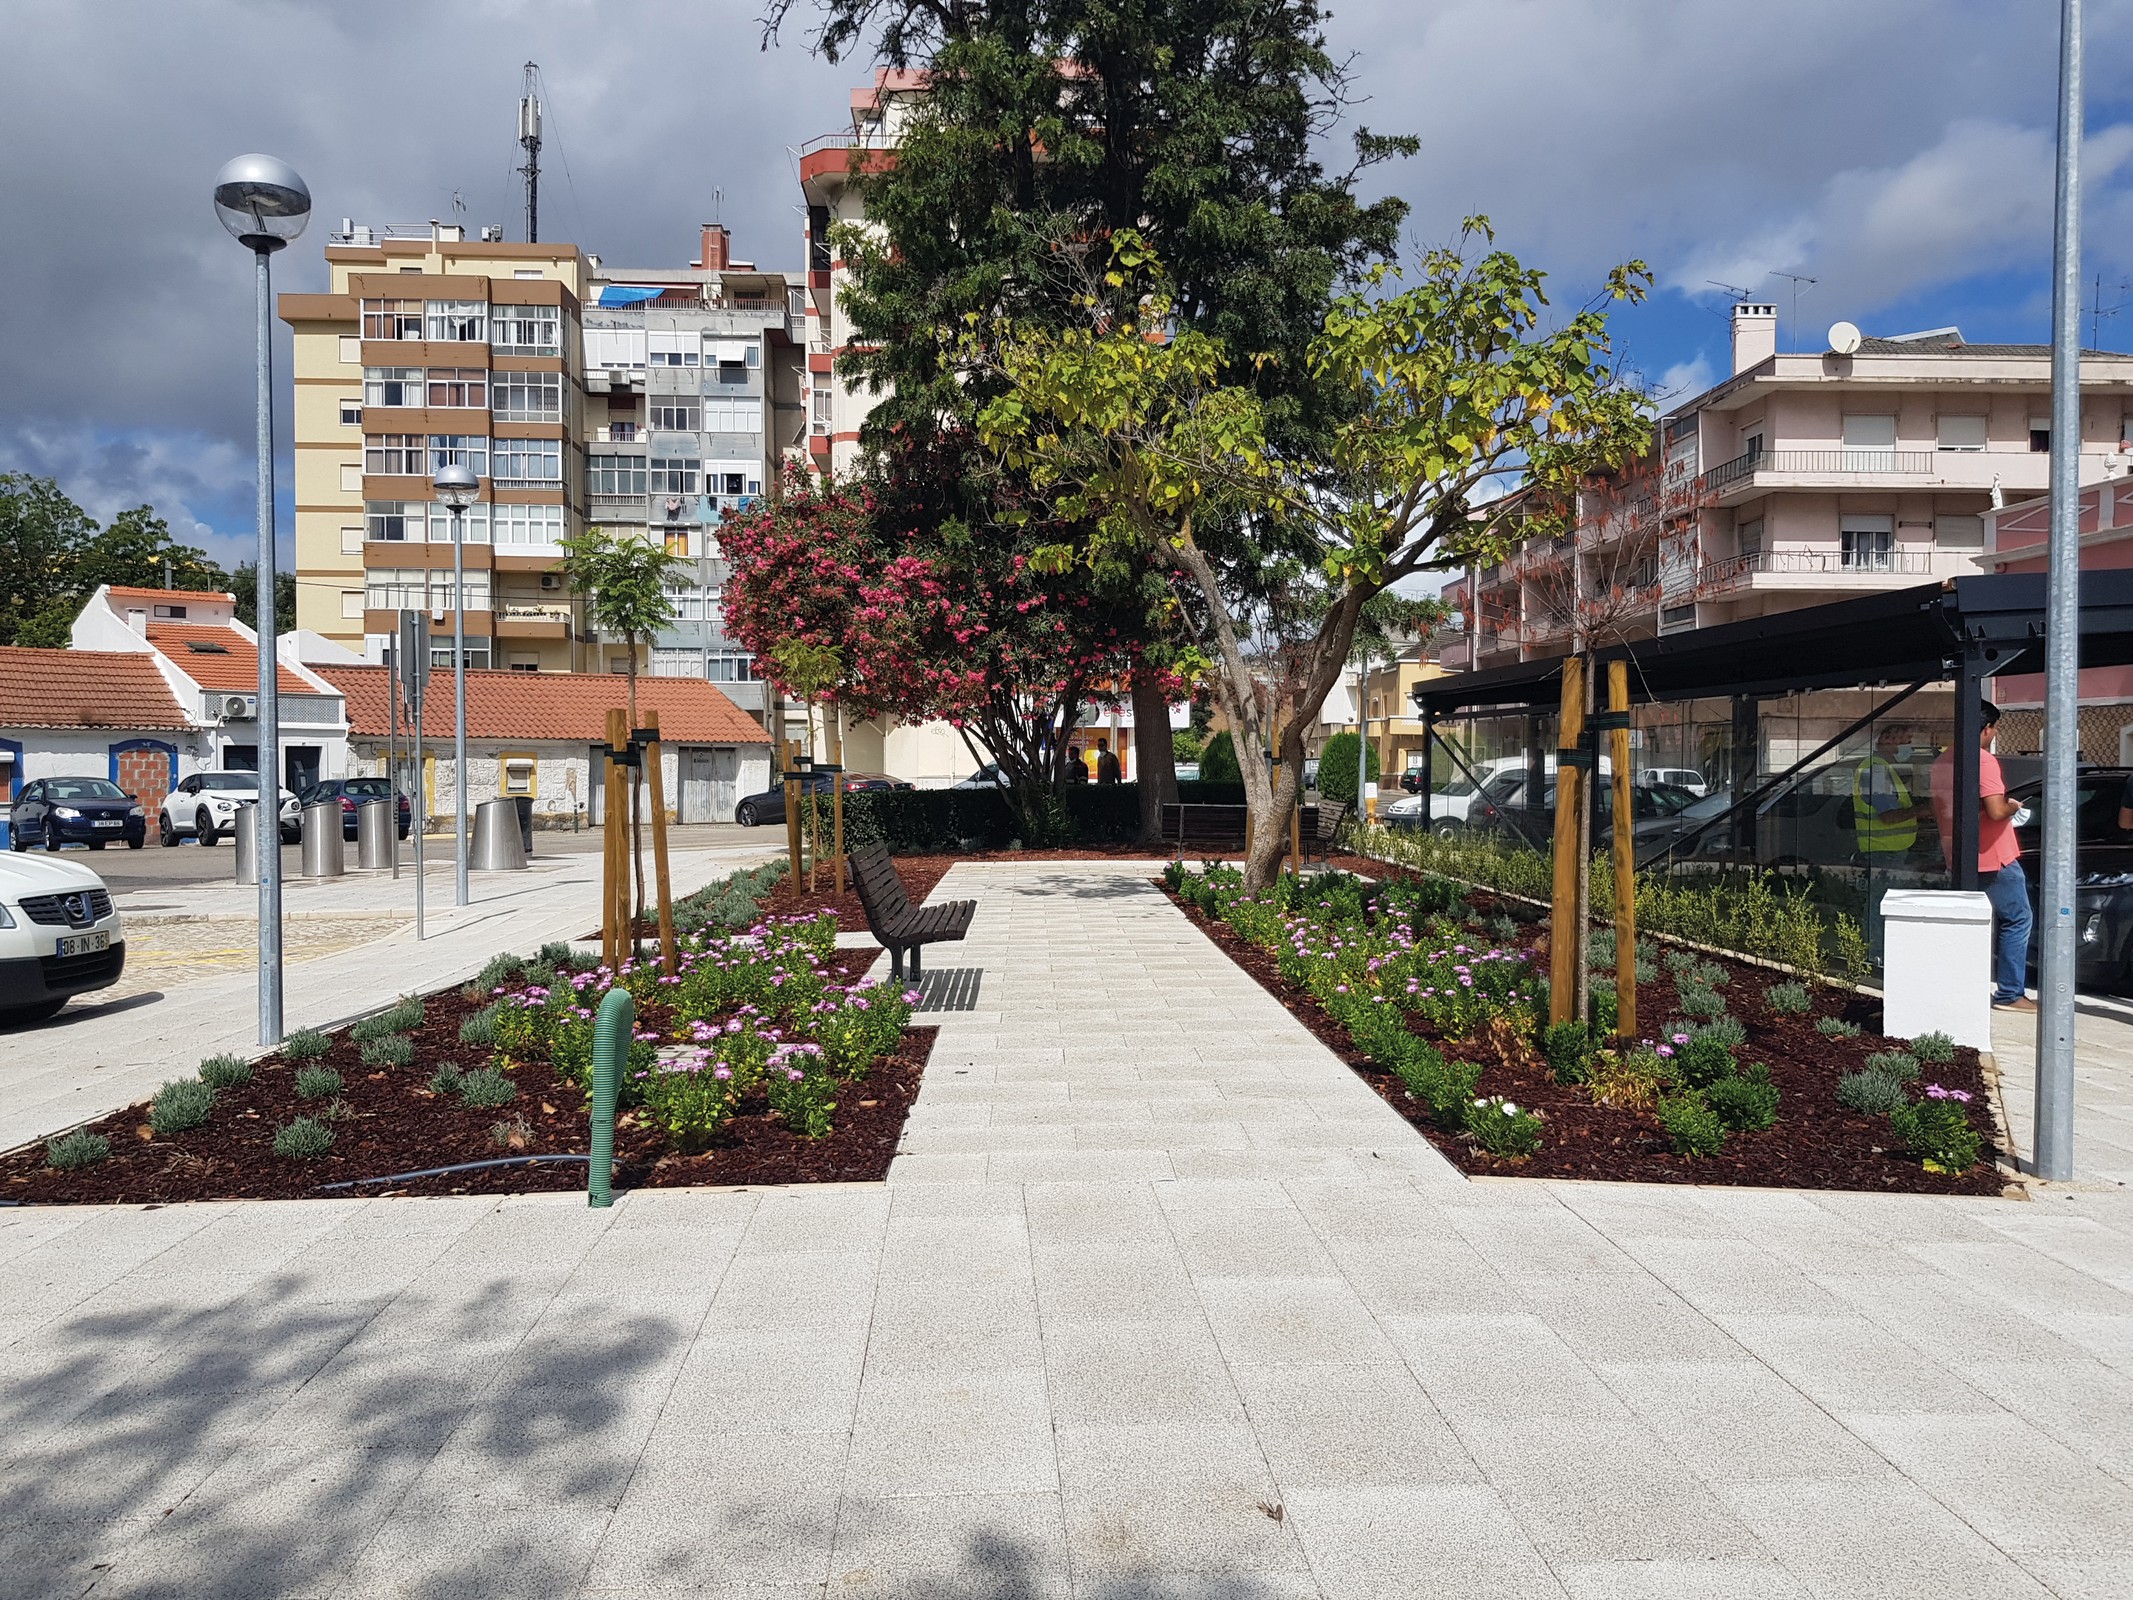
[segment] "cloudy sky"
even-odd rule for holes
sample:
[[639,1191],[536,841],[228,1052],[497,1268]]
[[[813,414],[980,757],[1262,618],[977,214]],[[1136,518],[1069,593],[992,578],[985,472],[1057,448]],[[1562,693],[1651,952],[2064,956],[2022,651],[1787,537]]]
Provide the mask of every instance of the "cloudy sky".
[[[548,89],[542,231],[631,265],[682,265],[694,254],[695,224],[720,213],[744,258],[798,265],[800,228],[792,144],[836,127],[867,62],[824,63],[806,50],[809,0],[797,0],[781,49],[757,51],[759,0],[366,0],[44,0],[13,15],[0,59],[0,189],[15,276],[0,321],[0,470],[48,473],[100,517],[145,500],[225,560],[241,559],[251,519],[250,261],[213,221],[207,191],[221,162],[251,148],[283,155],[310,182],[318,218],[278,266],[278,288],[320,288],[326,226],[463,217],[523,234],[513,126],[522,62],[539,61]],[[1560,300],[1582,300],[1614,260],[1641,256],[1658,274],[1660,292],[1621,322],[1629,357],[1658,387],[1688,393],[1727,368],[1724,283],[1770,297],[1794,339],[1791,272],[1818,280],[1800,289],[1797,336],[1812,347],[1839,317],[1881,334],[1957,323],[1972,340],[2046,338],[2058,6],[2029,0],[1333,0],[1332,44],[1354,60],[1363,123],[1421,136],[1422,153],[1372,179],[1415,202],[1414,240],[1445,238],[1468,211],[1488,212],[1506,244],[1551,271]],[[2101,343],[2133,349],[2133,141],[2133,0],[2089,0],[2089,269],[2103,274]]]

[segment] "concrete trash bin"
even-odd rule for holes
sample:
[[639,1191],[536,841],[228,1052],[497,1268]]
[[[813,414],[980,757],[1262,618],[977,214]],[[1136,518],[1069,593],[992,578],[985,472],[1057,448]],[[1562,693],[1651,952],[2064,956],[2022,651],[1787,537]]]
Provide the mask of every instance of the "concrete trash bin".
[[343,875],[345,870],[344,827],[339,801],[335,799],[304,806],[301,818],[301,845],[302,875],[309,880]]
[[1906,1040],[1930,1032],[1944,1033],[1959,1045],[1991,1050],[1991,1018],[1993,913],[1987,896],[1979,892],[1892,890],[1884,895],[1880,908],[1885,929],[1883,1033]]
[[395,800],[373,798],[359,802],[357,810],[358,822],[358,869],[368,871],[389,871],[394,867],[396,852]]
[[240,885],[256,885],[259,880],[258,841],[256,824],[257,802],[240,803],[234,810],[233,834],[235,882]]
[[522,842],[516,804],[510,797],[482,801],[476,808],[469,866],[484,871],[524,869],[528,863]]

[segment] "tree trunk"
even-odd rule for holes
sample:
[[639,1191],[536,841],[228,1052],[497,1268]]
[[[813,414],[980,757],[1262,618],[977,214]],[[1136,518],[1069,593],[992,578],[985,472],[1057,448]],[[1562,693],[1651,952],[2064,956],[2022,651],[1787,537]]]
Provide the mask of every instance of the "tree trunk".
[[[1244,884],[1249,893],[1269,887],[1278,874],[1290,838],[1289,817],[1300,800],[1303,772],[1301,719],[1292,719],[1277,741],[1279,761],[1269,770],[1256,739],[1248,753],[1259,758],[1247,763],[1247,752],[1240,747],[1240,766],[1245,768],[1248,806],[1251,822],[1251,841],[1244,865]],[[1264,795],[1263,805],[1250,804],[1258,792]],[[1259,783],[1252,782],[1255,769]]]
[[1139,842],[1147,846],[1162,844],[1162,806],[1177,801],[1178,793],[1173,743],[1167,700],[1158,676],[1151,670],[1140,668],[1133,671],[1130,682],[1134,717],[1134,761],[1139,800]]

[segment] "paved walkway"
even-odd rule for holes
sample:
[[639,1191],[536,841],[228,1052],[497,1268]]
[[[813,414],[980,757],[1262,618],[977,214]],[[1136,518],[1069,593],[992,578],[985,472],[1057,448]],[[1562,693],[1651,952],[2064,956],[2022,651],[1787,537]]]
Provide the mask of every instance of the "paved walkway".
[[966,1596],[1217,1597],[1376,1596],[2125,1596],[2133,1587],[2133,1211],[2114,1189],[2017,1202],[1464,1180],[1175,913],[1130,865],[960,865],[937,892],[981,899],[969,942],[939,963],[985,967],[981,1011],[950,1015],[888,1186],[642,1194],[596,1214],[569,1197],[0,1212],[0,1596]]
[[[169,913],[151,913],[142,926],[155,986],[129,982],[76,1000],[49,1022],[0,1031],[0,1150],[143,1099],[217,1052],[257,1053],[256,889],[219,885],[190,887],[179,899],[191,921],[158,921]],[[284,995],[285,1027],[330,1026],[379,1008],[409,989],[437,987],[469,977],[501,949],[529,952],[545,941],[574,939],[599,925],[600,855],[582,851],[541,856],[524,872],[471,874],[469,907],[455,908],[451,854],[425,872],[425,939],[414,938],[412,874],[352,876],[289,893]],[[776,854],[774,841],[673,850],[669,869],[675,895]],[[217,937],[206,942],[221,953],[212,963],[160,958],[158,949],[182,944],[204,928]],[[172,892],[161,889],[120,897],[120,909],[144,897],[169,905]],[[366,942],[348,945],[333,937],[335,929],[363,931]]]

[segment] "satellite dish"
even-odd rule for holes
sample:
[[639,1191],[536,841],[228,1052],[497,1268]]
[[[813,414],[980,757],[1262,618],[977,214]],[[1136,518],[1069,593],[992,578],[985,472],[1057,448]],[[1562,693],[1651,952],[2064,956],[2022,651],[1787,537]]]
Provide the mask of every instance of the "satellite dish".
[[1831,326],[1828,332],[1829,349],[1835,353],[1848,356],[1857,352],[1861,346],[1863,337],[1860,328],[1848,321],[1839,321]]

